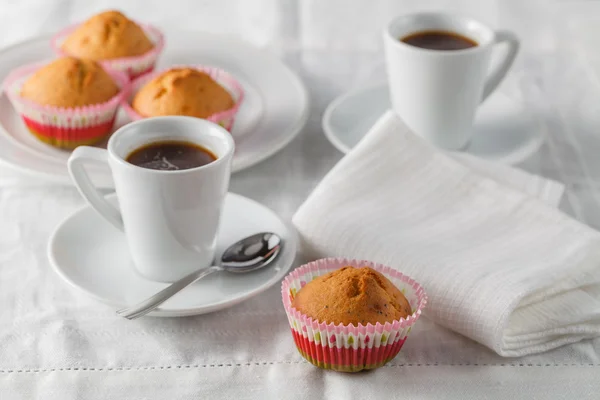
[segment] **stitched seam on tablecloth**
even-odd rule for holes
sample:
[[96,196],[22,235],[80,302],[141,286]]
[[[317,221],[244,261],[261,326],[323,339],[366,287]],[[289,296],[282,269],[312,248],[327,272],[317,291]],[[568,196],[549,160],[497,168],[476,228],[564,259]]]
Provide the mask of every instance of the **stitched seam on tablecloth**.
[[[279,362],[259,362],[237,363],[201,364],[166,366],[126,367],[101,367],[97,368],[91,367],[76,367],[36,369],[0,369],[0,373],[36,373],[55,372],[78,371],[106,372],[123,371],[142,371],[165,370],[214,368],[259,366],[305,364],[305,361],[283,361]],[[384,366],[388,368],[393,367],[444,367],[451,366],[514,367],[600,367],[600,364],[592,363],[587,364],[565,363],[532,364],[526,363],[502,363],[498,364],[478,363],[464,363],[448,364],[426,363],[405,363],[403,364],[388,364]]]

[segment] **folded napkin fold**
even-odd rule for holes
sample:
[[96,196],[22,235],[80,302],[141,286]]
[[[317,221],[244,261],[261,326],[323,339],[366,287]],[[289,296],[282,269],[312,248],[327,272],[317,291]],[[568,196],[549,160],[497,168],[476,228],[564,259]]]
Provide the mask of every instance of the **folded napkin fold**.
[[555,208],[563,192],[559,184],[506,167],[496,168],[471,157],[449,155],[436,150],[415,135],[392,113],[388,111],[373,127],[363,140],[331,170],[296,213],[293,220],[302,239],[304,249],[309,257],[341,256],[385,263],[413,277],[423,285],[429,296],[427,315],[436,322],[487,346],[503,356],[519,356],[543,351],[600,334],[600,233],[568,217]]

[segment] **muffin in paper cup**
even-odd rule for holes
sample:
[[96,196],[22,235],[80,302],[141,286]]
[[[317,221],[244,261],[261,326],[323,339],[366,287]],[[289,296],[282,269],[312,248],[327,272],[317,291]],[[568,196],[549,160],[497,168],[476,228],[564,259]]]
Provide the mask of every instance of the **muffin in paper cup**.
[[36,63],[23,66],[12,71],[3,82],[2,87],[15,109],[20,115],[28,130],[41,141],[58,148],[67,149],[73,149],[80,145],[90,145],[101,141],[111,133],[119,105],[128,92],[129,84],[128,77],[123,73],[105,69],[120,89],[119,93],[103,103],[71,108],[42,105],[21,96],[21,89],[26,80],[40,68],[46,65],[46,63]]
[[[155,65],[164,48],[165,42],[163,33],[158,29],[152,25],[139,23],[133,21],[141,27],[148,38],[155,45],[152,49],[142,55],[103,60],[97,60],[104,68],[125,73],[131,80],[154,70]],[[65,39],[74,31],[78,28],[80,24],[75,24],[59,32],[52,37],[51,41],[51,45],[55,53],[59,56],[69,56],[67,52],[63,51],[61,47]]]
[[123,102],[122,106],[127,115],[134,121],[146,118],[135,111],[131,104],[138,91],[147,83],[157,76],[170,70],[184,68],[196,69],[207,74],[220,85],[229,92],[234,101],[234,106],[227,110],[212,115],[204,119],[218,124],[231,132],[236,116],[244,97],[244,91],[241,85],[233,75],[221,69],[215,67],[200,65],[176,65],[162,70],[149,73],[139,77],[132,82],[128,96]]
[[[427,302],[427,297],[422,287],[412,279],[389,267],[371,262],[340,258],[327,258],[308,263],[299,267],[286,276],[282,284],[282,299],[296,346],[302,356],[317,367],[346,372],[354,372],[381,367],[395,357],[401,349]],[[391,322],[362,325],[336,325],[316,320],[303,314],[292,306],[292,302],[297,292],[309,282],[315,278],[346,266],[359,267],[369,267],[381,273],[393,283],[405,296],[411,307],[412,314],[407,317]]]

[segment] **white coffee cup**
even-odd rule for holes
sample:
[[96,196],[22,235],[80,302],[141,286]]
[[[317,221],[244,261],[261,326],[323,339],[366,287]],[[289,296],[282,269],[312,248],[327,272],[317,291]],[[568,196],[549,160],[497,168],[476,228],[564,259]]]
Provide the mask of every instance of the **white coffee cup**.
[[[517,54],[519,47],[519,41],[513,33],[506,31],[496,31],[473,19],[444,13],[418,13],[398,17],[392,20],[384,31],[384,43],[390,94],[393,109],[414,132],[440,147],[452,150],[463,149],[468,143],[472,134],[472,125],[476,111],[481,102],[491,94],[502,80],[510,68]],[[405,43],[399,40],[411,34],[428,31],[438,31],[455,33],[475,41],[477,46],[460,50],[437,50],[425,49]],[[507,43],[507,49],[501,61],[490,68],[491,53],[498,43]]]
[[[68,169],[81,194],[96,211],[118,229],[124,231],[132,260],[139,273],[152,280],[167,282],[172,282],[197,269],[209,266],[213,261],[216,245],[216,238],[223,202],[228,189],[234,144],[230,133],[217,124],[197,118],[178,116],[170,116],[145,119],[125,125],[112,135],[105,150],[93,147],[81,146],[75,149],[68,160]],[[218,159],[208,164],[190,169],[172,171],[147,169],[127,162],[126,158],[135,150],[148,144],[163,141],[182,141],[202,146],[212,152]],[[84,165],[89,162],[108,163],[114,180],[120,211],[107,201],[93,185],[85,171]]]

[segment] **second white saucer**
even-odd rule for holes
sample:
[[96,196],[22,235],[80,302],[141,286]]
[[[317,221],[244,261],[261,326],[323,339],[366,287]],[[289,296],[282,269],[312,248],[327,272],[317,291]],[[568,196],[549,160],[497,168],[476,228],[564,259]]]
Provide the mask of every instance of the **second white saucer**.
[[[499,92],[494,92],[481,106],[477,113],[473,128],[475,131],[471,142],[464,152],[481,158],[506,164],[515,164],[521,162],[537,151],[543,142],[542,132],[531,114],[529,114],[523,104]],[[385,111],[390,108],[390,103],[387,86],[383,84],[379,84],[349,92],[335,99],[328,107],[323,117],[322,123],[325,134],[331,143],[341,152],[346,153],[356,145]]]
[[[73,214],[60,224],[51,236],[48,247],[48,254],[52,267],[64,281],[91,297],[112,306],[116,309],[136,304],[165,288],[169,284],[148,280],[137,273],[130,259],[125,236],[101,217],[91,207],[87,206]],[[239,303],[267,289],[280,281],[287,272],[295,259],[297,242],[295,231],[287,226],[274,212],[262,205],[242,196],[229,193],[225,200],[217,243],[217,260],[228,246],[243,238],[255,233],[267,231],[274,232],[283,239],[282,249],[275,261],[261,270],[246,274],[216,273],[191,285],[170,299],[148,315],[169,317],[195,315],[216,311]],[[117,205],[116,196],[109,195],[110,201]]]

